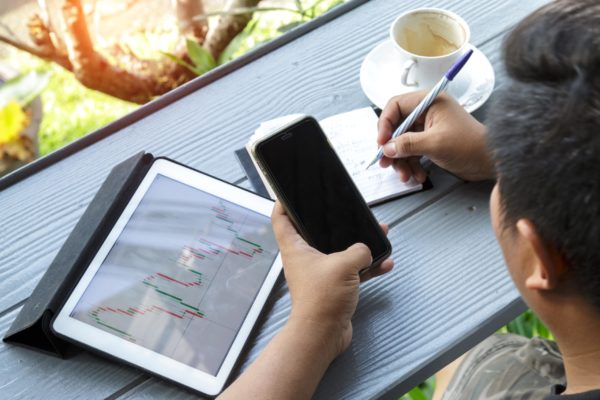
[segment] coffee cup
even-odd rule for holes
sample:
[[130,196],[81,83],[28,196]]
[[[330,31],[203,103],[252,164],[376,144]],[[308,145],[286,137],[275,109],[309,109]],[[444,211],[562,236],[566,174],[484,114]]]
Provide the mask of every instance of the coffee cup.
[[432,88],[469,47],[470,30],[466,22],[456,14],[446,10],[435,8],[422,8],[407,12],[397,17],[392,24],[390,30],[390,37],[399,56],[402,66],[399,76],[402,85],[420,90]]

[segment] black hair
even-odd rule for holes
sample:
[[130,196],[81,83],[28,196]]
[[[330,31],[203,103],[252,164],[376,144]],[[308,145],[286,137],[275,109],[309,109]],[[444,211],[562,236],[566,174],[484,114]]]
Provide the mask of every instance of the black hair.
[[568,264],[579,293],[600,311],[600,0],[559,0],[542,7],[524,20],[511,33],[504,44],[504,59],[509,82],[496,100],[488,121],[489,132],[488,145],[496,165],[504,225],[511,226],[520,218],[530,219],[543,239],[557,248]]

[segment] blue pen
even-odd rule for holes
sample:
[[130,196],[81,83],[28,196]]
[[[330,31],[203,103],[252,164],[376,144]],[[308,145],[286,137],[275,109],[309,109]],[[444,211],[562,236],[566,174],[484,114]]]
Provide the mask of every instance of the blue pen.
[[[407,131],[421,115],[431,104],[435,99],[446,87],[454,78],[463,67],[471,56],[474,50],[470,49],[454,64],[436,85],[419,104],[408,116],[394,132],[390,141],[396,138]],[[367,167],[367,169],[381,159],[383,155],[383,146],[381,146],[375,158]]]

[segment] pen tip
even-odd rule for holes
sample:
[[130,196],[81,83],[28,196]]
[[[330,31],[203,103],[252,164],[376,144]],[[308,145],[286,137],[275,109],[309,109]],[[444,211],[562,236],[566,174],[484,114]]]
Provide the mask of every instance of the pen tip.
[[452,81],[454,78],[460,71],[467,62],[473,53],[473,49],[469,49],[450,69],[445,75],[445,76],[448,80]]

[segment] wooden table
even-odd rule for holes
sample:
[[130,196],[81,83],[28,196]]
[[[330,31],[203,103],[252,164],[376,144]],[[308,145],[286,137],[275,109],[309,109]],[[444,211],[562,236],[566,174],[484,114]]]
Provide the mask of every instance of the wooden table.
[[[403,11],[432,4],[423,0],[351,2],[230,64],[219,68],[85,138],[0,181],[0,332],[5,332],[113,165],[142,150],[170,157],[244,187],[249,186],[232,150],[242,147],[259,122],[298,111],[321,118],[370,104],[360,89],[358,76],[360,63],[370,49],[387,37],[388,28],[394,17]],[[354,337],[351,347],[332,364],[317,392],[316,398],[396,398],[520,313],[524,308],[508,275],[489,222],[488,209],[489,184],[466,184],[439,169],[432,169],[433,189],[374,208],[377,218],[391,225],[390,239],[394,246],[395,271],[388,277],[364,284],[354,323]],[[66,361],[0,342],[0,398],[192,398],[194,394],[130,368],[84,352]],[[439,0],[436,5],[459,13],[471,26],[473,43],[489,57],[496,69],[497,88],[505,81],[500,62],[501,39],[514,24],[547,0],[466,1]],[[274,305],[254,340],[244,365],[248,365],[285,322],[291,305],[285,286],[276,293]],[[485,108],[475,114],[483,119]]]

